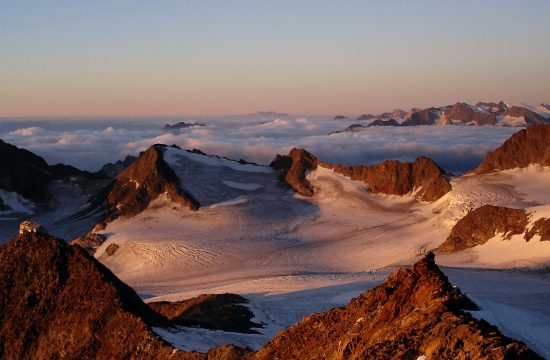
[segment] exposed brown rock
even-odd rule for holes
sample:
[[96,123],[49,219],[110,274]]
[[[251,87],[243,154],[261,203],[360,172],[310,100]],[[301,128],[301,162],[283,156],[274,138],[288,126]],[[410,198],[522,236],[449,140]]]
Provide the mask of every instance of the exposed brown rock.
[[106,268],[79,246],[69,246],[62,239],[34,234],[23,234],[0,247],[0,358],[12,359],[63,358],[74,359],[105,358],[169,358],[174,352],[175,358],[205,358],[205,354],[178,352],[151,331],[150,326],[166,325],[168,321],[145,305],[132,289],[123,283]]
[[512,235],[523,234],[528,223],[528,217],[524,209],[515,209],[490,205],[484,205],[470,212],[455,224],[445,242],[436,249],[437,252],[454,252],[477,246],[483,244],[493,237],[498,233],[506,234],[506,238],[510,239]]
[[107,256],[111,256],[114,255],[119,248],[119,246],[115,243],[111,243],[105,250],[105,252]]
[[303,196],[311,197],[314,193],[314,189],[310,182],[306,178],[307,174],[317,168],[318,162],[315,156],[303,149],[293,148],[288,155],[277,155],[270,165],[270,166],[276,170],[280,170],[283,178],[284,182],[296,192]]
[[440,114],[440,110],[436,108],[428,108],[411,113],[410,117],[403,122],[400,126],[408,126],[429,125],[434,125],[439,118]]
[[233,345],[227,344],[229,345],[223,345],[212,349],[207,352],[208,360],[250,360],[254,359],[255,352],[250,350],[237,347]]
[[432,253],[408,269],[401,269],[392,274],[385,283],[353,299],[346,307],[333,309],[327,312],[308,316],[290,328],[280,333],[259,351],[257,359],[414,359],[425,354],[427,359],[541,359],[522,343],[505,337],[493,326],[482,320],[477,320],[461,309],[475,309],[475,305],[458,289],[453,287],[434,262]]
[[454,121],[459,121],[465,124],[488,125],[492,125],[496,124],[497,120],[495,113],[487,113],[479,111],[476,111],[468,105],[463,103],[458,102],[448,109],[443,110],[447,123],[451,123]]
[[478,168],[474,170],[475,173],[480,174],[498,170],[510,169],[518,167],[526,167],[531,164],[538,164],[544,166],[550,166],[550,124],[545,125],[535,125],[522,130],[514,134],[499,147],[488,154]]
[[364,181],[371,192],[380,193],[392,195],[405,195],[417,189],[422,188],[417,194],[417,198],[424,201],[435,201],[451,190],[451,185],[444,172],[437,164],[430,159],[425,157],[419,157],[412,163],[403,163],[396,160],[387,160],[379,164],[371,166],[362,165],[348,166],[335,164],[323,163],[320,165],[332,169],[336,172],[355,180]]
[[253,328],[259,328],[263,326],[251,321],[254,315],[244,304],[248,303],[248,300],[239,295],[233,294],[208,294],[181,301],[173,302],[152,302],[148,304],[152,309],[166,317],[175,325],[190,326],[196,326],[209,329],[245,333],[259,333]]
[[481,107],[487,109],[488,111],[495,112],[502,112],[507,111],[508,107],[506,103],[502,101],[498,102],[500,103],[488,102],[478,102],[475,107]]
[[512,106],[501,114],[505,116],[516,117],[523,117],[525,120],[528,126],[539,124],[543,124],[546,123],[546,119],[542,116],[526,108],[517,106]]
[[377,126],[398,126],[400,125],[395,119],[391,118],[390,119],[385,121],[380,119],[374,121],[368,125],[368,127]]
[[72,245],[77,245],[83,247],[89,254],[93,255],[98,247],[107,239],[104,235],[92,232],[90,232],[85,235],[77,238],[69,242]]
[[550,219],[546,218],[540,218],[534,222],[532,228],[526,231],[524,238],[528,241],[532,239],[534,235],[540,235],[540,241],[550,241]]
[[502,234],[505,239],[510,239],[513,235],[524,234],[524,239],[529,242],[536,235],[540,235],[540,241],[550,241],[550,219],[541,218],[534,222],[532,227],[528,228],[530,216],[525,210],[489,205],[484,205],[471,211],[455,224],[445,242],[434,251],[441,253],[461,251],[470,248],[483,244],[498,234]]
[[153,145],[146,151],[140,155],[138,159],[116,177],[116,181],[108,197],[108,202],[114,210],[116,214],[121,216],[134,215],[142,211],[154,200],[163,194],[170,200],[181,204],[191,209],[195,210],[199,208],[199,203],[189,194],[181,188],[179,178],[163,159],[163,145]]

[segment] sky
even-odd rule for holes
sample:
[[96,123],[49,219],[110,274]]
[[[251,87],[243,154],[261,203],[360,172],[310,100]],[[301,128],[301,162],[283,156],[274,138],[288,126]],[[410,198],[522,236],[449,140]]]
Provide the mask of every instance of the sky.
[[149,1],[128,0],[62,1],[0,1],[0,117],[215,115],[252,113],[262,109],[298,114],[375,113],[393,109],[442,105],[461,101],[470,102],[503,100],[536,104],[550,101],[550,45],[550,0],[382,1],[305,1],[297,0],[265,1],[181,1],[171,0]]

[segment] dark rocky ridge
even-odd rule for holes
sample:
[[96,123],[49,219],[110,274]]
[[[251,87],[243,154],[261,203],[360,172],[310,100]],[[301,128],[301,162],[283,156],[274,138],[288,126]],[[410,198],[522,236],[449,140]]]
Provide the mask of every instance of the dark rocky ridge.
[[262,327],[261,325],[250,321],[255,315],[244,305],[250,301],[239,295],[226,293],[227,294],[207,294],[181,301],[173,302],[152,302],[147,304],[158,313],[168,318],[172,324],[191,327],[197,326],[203,328],[215,330],[244,333],[259,333],[253,329]]
[[370,358],[393,359],[415,359],[423,354],[429,359],[541,359],[522,343],[505,337],[493,326],[482,320],[477,320],[464,310],[475,310],[476,306],[457,288],[453,287],[435,263],[433,254],[429,254],[409,269],[400,269],[389,276],[385,283],[354,298],[347,306],[308,316],[298,323],[279,334],[258,352],[256,359],[365,359]]
[[363,165],[349,166],[326,163],[321,163],[322,166],[328,168],[353,180],[363,181],[371,192],[392,195],[405,195],[410,193],[416,189],[422,188],[416,195],[418,199],[425,201],[435,201],[451,190],[451,185],[444,172],[437,164],[430,159],[425,157],[419,157],[412,163],[405,163],[395,160],[387,160],[379,164],[370,166]]
[[104,165],[97,173],[102,174],[111,178],[115,177],[133,163],[136,159],[138,158],[132,155],[127,155],[124,160],[119,160],[114,163],[108,163]]
[[125,170],[118,175],[107,200],[116,215],[125,216],[134,215],[142,211],[154,200],[158,198],[161,194],[165,194],[169,200],[182,204],[190,209],[195,210],[199,208],[199,203],[189,194],[183,190],[179,184],[180,180],[174,172],[163,159],[163,149],[167,145],[157,145],[152,146],[146,151],[140,155],[138,159],[134,162]]
[[543,125],[535,125],[522,130],[514,134],[500,146],[496,149],[488,154],[480,165],[473,172],[477,174],[481,174],[499,170],[511,169],[518,167],[526,167],[531,164],[536,164],[544,166],[550,166],[550,123]]
[[15,192],[28,199],[36,203],[44,202],[48,197],[48,184],[54,177],[50,171],[49,166],[44,159],[36,155],[29,151],[17,147],[0,140],[0,157],[2,161],[0,168],[0,188],[11,192]]
[[166,124],[163,129],[163,130],[167,131],[172,130],[177,130],[185,128],[194,127],[201,127],[206,125],[199,123],[187,123],[182,121],[172,125],[170,124]]
[[385,120],[379,119],[375,120],[371,123],[367,126],[369,127],[376,126],[400,126],[399,122],[398,122],[394,119],[390,118],[389,120]]
[[445,241],[435,251],[440,253],[455,252],[481,245],[498,234],[502,234],[505,239],[510,239],[513,235],[524,234],[525,241],[530,241],[534,235],[541,235],[541,241],[550,241],[550,219],[542,218],[536,221],[531,229],[527,229],[529,217],[525,210],[489,205],[483,205],[465,215],[452,229],[450,234]]
[[48,188],[52,180],[67,180],[72,177],[79,178],[79,183],[85,192],[88,184],[96,180],[103,180],[90,187],[103,187],[107,177],[81,170],[69,165],[63,164],[48,165],[44,159],[27,150],[19,148],[15,146],[0,140],[0,157],[2,161],[0,165],[0,188],[10,192],[14,192],[35,203],[39,204],[43,204],[48,200],[50,196]]
[[284,182],[296,192],[302,196],[311,197],[314,193],[314,189],[313,187],[306,177],[309,172],[313,171],[318,167],[318,159],[310,153],[303,149],[293,148],[288,155],[277,155],[270,165],[273,169],[281,171],[281,175]]

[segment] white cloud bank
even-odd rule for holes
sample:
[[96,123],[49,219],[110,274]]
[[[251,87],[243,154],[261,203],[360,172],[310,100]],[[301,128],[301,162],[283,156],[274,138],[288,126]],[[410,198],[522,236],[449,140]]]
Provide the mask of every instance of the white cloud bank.
[[209,153],[266,164],[278,153],[286,153],[293,147],[303,147],[325,161],[353,164],[367,163],[372,164],[388,159],[411,161],[420,155],[429,156],[447,170],[455,173],[470,169],[478,165],[487,152],[497,147],[520,128],[447,126],[391,127],[375,127],[352,133],[348,132],[328,135],[332,131],[343,129],[355,121],[349,120],[335,120],[325,117],[311,117],[271,116],[257,116],[193,119],[207,126],[189,128],[173,132],[162,132],[162,126],[168,122],[175,123],[174,119],[150,119],[136,125],[135,121],[95,119],[73,121],[67,120],[63,129],[59,120],[28,123],[23,121],[0,124],[0,138],[5,141],[30,150],[45,158],[50,163],[64,162],[91,171],[99,169],[104,163],[118,160],[129,154],[135,154],[156,143],[175,144],[185,148],[197,148]]

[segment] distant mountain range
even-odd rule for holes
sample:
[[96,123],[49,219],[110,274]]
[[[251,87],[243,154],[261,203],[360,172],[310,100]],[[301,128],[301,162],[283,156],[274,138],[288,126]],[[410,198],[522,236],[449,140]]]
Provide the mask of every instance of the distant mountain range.
[[[375,120],[368,126],[404,126],[437,125],[500,126],[514,126],[523,127],[541,124],[550,123],[550,105],[543,103],[538,106],[532,106],[524,104],[512,105],[502,101],[497,103],[487,102],[479,102],[474,105],[458,102],[453,105],[449,105],[422,109],[414,108],[407,112],[399,109],[377,115],[363,114],[355,120],[362,121]],[[343,120],[349,118],[342,115],[337,115],[334,120]],[[358,123],[355,127],[346,129],[345,131],[358,131]]]

